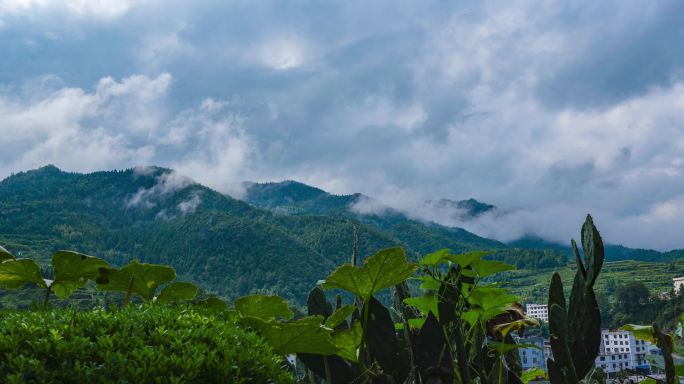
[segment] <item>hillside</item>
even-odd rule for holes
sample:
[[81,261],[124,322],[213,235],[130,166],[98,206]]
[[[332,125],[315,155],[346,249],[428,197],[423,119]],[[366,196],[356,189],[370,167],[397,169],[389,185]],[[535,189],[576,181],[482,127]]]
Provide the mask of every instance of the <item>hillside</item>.
[[[567,263],[564,247],[550,245],[546,248],[527,244],[508,245],[478,236],[459,228],[451,228],[415,220],[393,210],[365,214],[348,209],[350,205],[366,197],[360,194],[336,196],[317,188],[291,181],[280,183],[250,184],[245,203],[196,183],[168,169],[152,167],[84,174],[63,172],[52,165],[35,170],[16,174],[0,182],[0,243],[20,256],[34,258],[44,263],[55,249],[73,249],[102,257],[114,264],[121,265],[132,259],[173,265],[182,279],[197,282],[209,292],[230,298],[254,292],[274,292],[301,304],[312,285],[326,276],[337,266],[348,261],[352,252],[353,227],[358,229],[360,259],[381,249],[397,245],[404,246],[411,258],[443,248],[458,252],[480,249],[494,250],[493,257],[516,265],[522,275],[540,276]],[[441,202],[445,204],[463,204],[474,215],[492,207],[472,199],[461,202]]]
[[[336,266],[348,261],[352,252],[353,226],[358,228],[360,259],[389,246],[404,245],[412,257],[448,246],[457,251],[485,248],[504,248],[504,244],[481,238],[462,230],[428,225],[392,215],[359,218],[322,210],[293,215],[286,215],[250,205],[198,184],[167,169],[150,167],[86,174],[64,172],[51,165],[35,170],[16,174],[0,182],[0,243],[21,257],[29,257],[45,262],[56,249],[73,249],[102,257],[114,264],[121,265],[132,259],[172,265],[183,279],[197,282],[209,291],[229,298],[259,291],[274,292],[301,303],[315,282],[325,277]],[[322,199],[327,207],[333,199]],[[347,202],[339,202],[338,207],[346,207]]]

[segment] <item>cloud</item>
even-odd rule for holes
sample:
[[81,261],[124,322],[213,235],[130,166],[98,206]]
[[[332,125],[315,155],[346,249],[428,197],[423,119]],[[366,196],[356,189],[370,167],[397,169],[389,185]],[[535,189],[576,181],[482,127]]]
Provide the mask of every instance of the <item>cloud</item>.
[[165,93],[170,83],[171,75],[161,74],[154,79],[143,76],[131,76],[118,82],[108,77],[99,81],[94,91],[90,92],[77,88],[42,89],[40,94],[33,93],[27,98],[16,97],[12,90],[0,93],[1,132],[0,144],[4,149],[0,155],[3,173],[41,166],[50,162],[79,171],[91,171],[118,165],[124,161],[148,162],[154,157],[154,146],[144,140],[158,127],[159,111],[157,102]]
[[91,18],[108,19],[122,16],[129,11],[133,4],[129,1],[125,0],[2,0],[0,3],[0,18],[3,14],[8,15],[14,15],[20,13],[53,11],[58,11],[65,12],[72,16],[82,18]]
[[178,204],[178,209],[183,215],[187,214],[194,213],[197,208],[201,203],[202,201],[199,193],[195,191],[189,199],[182,202]]
[[[135,207],[151,208],[157,205],[159,201],[171,194],[181,190],[189,186],[196,184],[192,179],[173,170],[164,172],[154,178],[156,182],[152,187],[146,188],[140,188],[126,203],[126,207],[130,208]],[[136,167],[134,170],[134,176],[149,176],[159,171],[154,167]]]
[[[645,4],[636,1],[574,2],[519,0],[503,3],[390,2],[292,3],[206,2],[151,1],[127,3],[122,12],[107,2],[6,2],[0,9],[3,32],[0,43],[10,55],[0,63],[0,174],[5,175],[51,162],[71,170],[85,171],[153,164],[171,167],[201,183],[240,197],[242,181],[300,180],[336,193],[362,192],[375,200],[357,209],[396,208],[422,219],[451,223],[504,241],[529,233],[565,242],[576,233],[586,213],[591,211],[610,242],[657,248],[684,247],[684,241],[677,233],[684,164],[684,49],[684,3],[672,0]],[[423,204],[427,200],[471,198],[496,204],[501,210],[466,222],[455,215]]]

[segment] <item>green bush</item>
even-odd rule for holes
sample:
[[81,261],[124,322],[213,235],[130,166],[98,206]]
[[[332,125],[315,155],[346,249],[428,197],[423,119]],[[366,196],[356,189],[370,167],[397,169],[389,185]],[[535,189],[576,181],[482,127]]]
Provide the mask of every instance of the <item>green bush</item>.
[[133,306],[111,311],[97,310],[91,311],[65,310],[43,311],[0,311],[0,375],[6,383],[268,383],[294,383],[292,376],[285,368],[285,364],[259,336],[242,329],[222,315],[188,307],[146,305],[141,307]]

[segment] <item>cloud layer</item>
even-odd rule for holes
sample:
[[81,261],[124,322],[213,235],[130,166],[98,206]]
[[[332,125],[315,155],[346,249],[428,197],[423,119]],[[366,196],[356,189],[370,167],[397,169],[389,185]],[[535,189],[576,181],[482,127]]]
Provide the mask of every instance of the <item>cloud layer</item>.
[[[645,4],[637,1],[578,2],[530,1],[459,3],[429,2],[287,2],[208,2],[198,6],[176,1],[108,2],[0,0],[0,51],[8,53],[0,67],[0,176],[49,163],[71,170],[86,171],[150,164],[172,167],[202,183],[240,197],[240,182],[295,179],[338,193],[362,192],[417,217],[459,226],[506,241],[528,233],[564,242],[576,234],[584,215],[591,211],[607,239],[613,243],[662,249],[684,247],[678,228],[684,228],[684,101],[684,3],[673,0]],[[507,215],[485,215],[477,221],[462,222],[423,203],[441,198],[457,199],[474,197],[506,209]]]

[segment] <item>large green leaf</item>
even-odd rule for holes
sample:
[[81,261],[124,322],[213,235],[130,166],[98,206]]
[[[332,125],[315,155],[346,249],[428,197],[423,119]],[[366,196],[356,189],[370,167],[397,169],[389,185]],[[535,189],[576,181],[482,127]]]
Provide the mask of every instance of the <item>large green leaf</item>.
[[434,314],[437,319],[439,319],[438,302],[437,296],[430,294],[423,295],[425,296],[412,297],[405,299],[403,302],[419,310],[421,314],[427,316],[430,311]]
[[476,271],[480,278],[482,278],[498,273],[505,271],[517,269],[514,265],[510,265],[502,262],[493,260],[477,259],[472,262],[472,268]]
[[492,253],[491,251],[475,251],[454,255],[448,255],[447,259],[453,263],[460,265],[463,268],[467,266],[471,265],[478,260],[482,259],[482,257],[486,256]]
[[252,317],[261,319],[267,321],[277,318],[291,319],[294,314],[289,308],[287,301],[278,296],[252,295],[250,296],[246,296],[236,299],[234,303],[237,311],[244,317]]
[[158,296],[155,298],[155,302],[165,302],[178,301],[191,300],[195,298],[198,292],[199,288],[194,284],[186,282],[174,282],[163,288]]
[[479,313],[483,320],[488,320],[508,310],[512,304],[518,301],[518,296],[510,295],[506,289],[500,288],[492,285],[488,286],[476,287],[470,294],[468,300],[473,310]]
[[355,310],[355,306],[351,305],[345,305],[336,310],[326,321],[325,324],[328,327],[333,329],[339,325],[349,317]]
[[336,288],[344,289],[361,297],[365,300],[369,300],[371,296],[382,289],[396,285],[402,282],[411,276],[419,266],[414,263],[409,263],[402,248],[389,248],[381,251],[366,259],[362,267],[353,266],[348,264],[342,266],[336,269],[326,280],[322,287],[327,289]]
[[321,326],[323,319],[322,315],[307,317],[291,322],[282,323],[273,321],[267,321],[253,317],[248,317],[242,318],[242,322],[251,327],[272,346],[276,353],[283,355],[301,353],[307,353],[323,355],[328,355],[337,354],[340,348],[334,344],[331,335],[331,329]]
[[46,287],[47,285],[40,273],[40,268],[34,260],[30,259],[13,259],[9,260],[6,260],[0,263],[0,288],[9,289],[16,289],[21,287],[27,283],[35,283],[42,287]]
[[351,361],[358,361],[357,352],[362,340],[363,330],[359,322],[355,322],[351,328],[337,332],[332,335],[332,339],[334,343],[339,349],[337,355]]
[[447,258],[450,254],[449,249],[441,249],[439,251],[425,255],[420,261],[420,265],[432,266],[436,266],[443,262],[447,260]]
[[172,267],[161,265],[142,263],[142,264],[135,260],[120,269],[102,267],[99,269],[100,273],[97,279],[97,286],[99,290],[118,291],[127,292],[130,286],[132,293],[138,294],[147,301],[151,301],[154,297],[158,287],[173,280],[176,275]]
[[7,260],[15,259],[14,255],[13,255],[7,250],[4,247],[0,246],[0,262]]
[[228,305],[225,301],[213,296],[200,300],[196,303],[197,306],[208,309],[208,310],[217,311],[221,312],[229,310]]
[[535,368],[531,368],[523,372],[520,378],[523,383],[526,384],[537,379],[538,378],[545,378],[546,375],[543,369],[536,367]]
[[52,290],[59,298],[63,299],[71,295],[77,289],[84,287],[88,280],[96,280],[99,276],[99,268],[110,266],[107,262],[99,258],[85,255],[76,252],[68,251],[58,251],[53,254],[52,260],[52,264],[54,272],[54,280],[51,286]]

